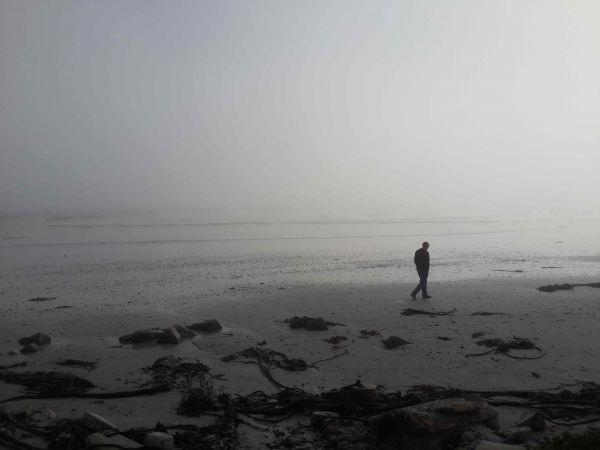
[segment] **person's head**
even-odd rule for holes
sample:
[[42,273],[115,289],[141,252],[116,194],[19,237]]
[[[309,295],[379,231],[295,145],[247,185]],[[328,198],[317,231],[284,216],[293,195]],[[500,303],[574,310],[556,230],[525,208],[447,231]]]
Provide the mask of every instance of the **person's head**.
[[422,243],[422,248],[426,250],[429,248],[429,243],[426,241]]

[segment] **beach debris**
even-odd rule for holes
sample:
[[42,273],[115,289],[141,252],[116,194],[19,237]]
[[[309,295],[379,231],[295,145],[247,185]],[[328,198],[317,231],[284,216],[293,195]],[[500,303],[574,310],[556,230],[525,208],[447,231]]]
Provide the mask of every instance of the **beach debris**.
[[477,445],[474,450],[526,450],[526,447],[521,446],[490,441],[485,440],[481,440]]
[[181,337],[177,329],[173,326],[166,329],[164,329],[162,335],[158,338],[157,343],[160,344],[170,344],[175,345],[179,343],[181,339]]
[[35,297],[28,300],[30,302],[42,302],[54,300],[58,297]]
[[537,289],[542,292],[552,292],[562,290],[571,290],[577,287],[587,287],[600,288],[600,281],[595,283],[587,283],[571,284],[567,283],[561,284],[557,284],[542,286],[538,287]]
[[271,383],[280,388],[286,388],[286,386],[274,379],[270,372],[270,368],[274,366],[287,371],[304,371],[308,369],[308,365],[304,360],[295,358],[288,358],[285,354],[266,348],[251,347],[239,352],[223,357],[222,361],[226,362],[233,361],[244,363],[253,363],[258,365],[262,373]]
[[546,420],[543,415],[539,413],[535,413],[535,414],[526,419],[518,425],[521,426],[526,426],[535,431],[544,431],[546,428]]
[[289,323],[290,328],[294,329],[303,328],[308,330],[317,331],[327,330],[329,326],[343,325],[343,324],[326,321],[321,317],[316,318],[312,317],[304,316],[300,317],[295,315],[294,317],[284,320],[285,323]]
[[517,269],[513,270],[505,269],[492,269],[492,271],[503,272],[519,273],[523,273],[524,271],[525,270]]
[[101,431],[109,430],[118,431],[118,427],[116,425],[97,413],[86,411],[81,418],[82,422],[87,424],[97,431],[103,432]]
[[157,359],[152,365],[142,369],[143,372],[151,375],[153,384],[157,386],[167,386],[171,388],[176,388],[180,390],[186,390],[190,389],[193,382],[196,381],[200,384],[204,385],[206,381],[207,375],[210,369],[205,365],[197,361],[193,362],[188,362],[179,357],[173,355],[169,355]]
[[[482,356],[492,353],[499,353],[514,359],[539,359],[544,355],[543,351],[528,339],[518,337],[514,337],[509,342],[502,339],[487,339],[476,342],[477,345],[484,346],[492,349],[487,352],[475,354],[469,354],[465,357]],[[515,350],[535,350],[539,352],[539,355],[532,357],[512,355],[509,352],[514,349]]]
[[430,311],[418,309],[410,308],[406,308],[400,313],[403,315],[408,316],[417,315],[440,316],[450,315],[457,311],[455,309],[447,311]]
[[338,335],[325,339],[324,338],[325,342],[336,345],[343,341],[347,340],[348,338],[344,336],[336,336]]
[[382,341],[386,349],[390,350],[399,347],[409,344],[411,344],[411,342],[407,341],[396,336],[391,336],[386,339]]
[[377,336],[381,334],[379,331],[371,329],[362,329],[364,330],[360,330],[360,334],[364,336]]
[[66,394],[83,392],[96,386],[87,380],[77,376],[61,372],[45,372],[41,371],[33,372],[24,372],[22,373],[10,371],[4,371],[0,373],[0,380],[12,384],[18,384],[26,387],[28,392],[43,393],[55,393]]
[[22,338],[18,341],[20,345],[26,346],[30,344],[41,345],[49,345],[51,342],[51,337],[43,333],[38,332],[30,336]]
[[206,332],[214,332],[222,329],[221,324],[217,320],[213,319],[210,319],[191,324],[187,328],[197,331]]
[[184,416],[192,417],[196,417],[206,411],[214,408],[215,404],[211,387],[207,386],[208,387],[199,387],[190,389],[186,391],[177,409],[177,413]]
[[119,342],[123,344],[137,344],[154,341],[158,340],[163,334],[163,330],[156,328],[151,329],[139,330],[131,334],[119,337]]
[[33,343],[29,343],[20,349],[20,353],[23,354],[29,354],[34,353],[38,351],[38,347],[34,344]]
[[167,433],[155,431],[146,434],[144,441],[144,446],[162,450],[174,450],[174,437]]
[[96,369],[98,363],[93,361],[88,361],[72,359],[64,359],[53,362],[55,365],[71,367],[83,368],[89,371]]
[[143,446],[139,443],[127,438],[121,434],[112,434],[108,436],[98,432],[87,435],[87,445],[94,449],[107,450],[115,448],[122,449],[129,449],[142,448]]
[[485,316],[500,315],[504,315],[507,313],[499,312],[491,312],[483,311],[479,311],[471,314],[473,316]]
[[531,375],[536,378],[541,378],[541,375],[538,373],[534,371],[533,372],[532,370]]

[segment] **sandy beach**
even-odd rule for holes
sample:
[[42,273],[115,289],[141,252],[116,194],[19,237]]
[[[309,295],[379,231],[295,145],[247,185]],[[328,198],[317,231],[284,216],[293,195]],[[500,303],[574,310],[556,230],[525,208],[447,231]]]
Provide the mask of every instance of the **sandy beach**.
[[[150,307],[143,299],[123,299],[111,305],[99,305],[62,295],[52,300],[33,302],[20,298],[11,301],[8,292],[3,292],[3,341],[0,349],[4,366],[25,362],[27,371],[62,370],[52,362],[67,358],[98,362],[96,370],[77,368],[66,370],[92,381],[102,391],[120,391],[143,385],[149,377],[141,371],[160,357],[173,354],[209,366],[214,392],[247,395],[254,391],[277,392],[277,388],[255,366],[221,361],[223,357],[259,345],[305,361],[310,367],[304,372],[289,372],[274,368],[271,373],[280,383],[317,394],[359,381],[375,384],[385,391],[405,391],[414,385],[431,385],[471,390],[503,390],[548,389],[563,385],[600,379],[598,308],[600,290],[588,287],[547,293],[537,291],[538,286],[560,282],[577,283],[595,281],[587,279],[525,279],[516,272],[501,279],[430,283],[431,300],[410,299],[411,284],[337,284],[272,286],[261,284],[230,287],[209,297],[181,296],[167,308]],[[3,407],[11,412],[32,408],[62,419],[80,417],[83,411],[95,411],[125,429],[162,423],[190,423],[190,419],[175,414],[181,395],[174,390],[159,396],[109,400],[57,399],[12,401]],[[200,333],[175,345],[121,345],[118,338],[138,330],[189,324],[207,319],[217,319],[224,328],[214,333]],[[497,352],[478,357],[466,356],[488,350],[475,343],[484,338],[510,339],[515,336],[530,339],[544,354],[538,359],[517,360]],[[239,448],[261,448],[277,440],[272,433],[240,426]],[[30,355],[19,355],[18,339],[36,332],[48,333],[53,343]],[[307,315],[339,324],[322,331],[291,329],[284,319]],[[501,429],[510,429],[531,414],[525,410],[500,413]],[[381,341],[391,336],[398,336],[411,343],[388,351]],[[2,383],[2,398],[8,398],[22,392],[20,386]],[[407,308],[450,313],[446,315],[402,315]],[[513,350],[511,355],[539,356],[539,351]],[[348,338],[335,345],[325,341],[334,335]],[[361,334],[361,330],[375,330],[372,336]]]

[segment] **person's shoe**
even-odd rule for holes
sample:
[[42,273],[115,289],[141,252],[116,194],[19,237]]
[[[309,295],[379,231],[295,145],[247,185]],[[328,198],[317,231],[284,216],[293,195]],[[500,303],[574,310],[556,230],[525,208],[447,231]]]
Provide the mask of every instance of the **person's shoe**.
[[423,299],[426,299],[433,298],[429,295],[425,295],[424,294]]
[[416,294],[412,293],[410,294],[413,300],[416,300]]

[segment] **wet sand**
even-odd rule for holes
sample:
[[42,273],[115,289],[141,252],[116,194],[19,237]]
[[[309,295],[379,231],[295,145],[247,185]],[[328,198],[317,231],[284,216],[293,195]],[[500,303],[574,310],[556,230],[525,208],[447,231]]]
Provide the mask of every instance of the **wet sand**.
[[[281,383],[314,392],[336,388],[360,380],[382,386],[386,391],[405,390],[408,386],[426,384],[477,390],[541,389],[581,381],[600,380],[600,289],[585,287],[549,293],[539,292],[536,287],[551,283],[574,283],[596,281],[575,279],[520,279],[516,277],[503,279],[453,282],[431,282],[429,289],[433,298],[412,300],[409,295],[413,284],[286,286],[259,285],[261,294],[251,294],[252,287],[229,289],[211,297],[181,296],[167,306],[150,306],[143,301],[127,300],[109,307],[62,297],[44,302],[11,302],[6,292],[0,298],[7,307],[3,315],[2,366],[27,361],[26,370],[65,370],[55,365],[54,361],[65,358],[98,361],[98,368],[92,371],[76,368],[66,370],[90,380],[105,392],[132,389],[149,379],[140,369],[152,364],[158,357],[173,354],[202,362],[209,367],[215,392],[246,394],[258,390],[273,392],[277,389],[252,365],[221,361],[222,357],[266,341],[265,347],[308,362],[326,360],[303,372],[287,372],[274,368],[272,374]],[[31,400],[12,402],[5,406],[10,410],[22,410],[28,406],[55,412],[59,418],[78,417],[84,410],[98,412],[123,427],[152,426],[158,421],[166,423],[189,423],[189,419],[174,414],[180,398],[176,391],[154,397],[103,401],[69,400]],[[217,319],[224,328],[220,331],[182,340],[178,345],[120,345],[118,337],[140,329],[191,324],[205,319]],[[542,358],[531,360],[512,359],[498,352],[479,357],[465,356],[489,350],[476,344],[478,340],[490,338],[510,339],[515,336],[529,339],[544,352]],[[341,324],[322,331],[292,330],[284,320],[295,315],[319,317]],[[19,350],[18,339],[39,331],[51,335],[52,343],[37,353],[29,355],[9,355]],[[248,430],[249,437],[242,446],[259,448],[273,436]],[[392,350],[385,349],[381,341],[393,334],[412,343]],[[401,315],[405,308],[453,312],[446,316]],[[1,383],[0,394],[4,399],[21,392],[21,387]],[[348,338],[335,346],[325,341],[333,335]],[[538,356],[535,350],[511,351],[511,355]],[[364,336],[360,330],[376,330],[380,335]],[[492,315],[474,315],[479,312],[496,313]],[[517,419],[508,415],[507,422]]]

